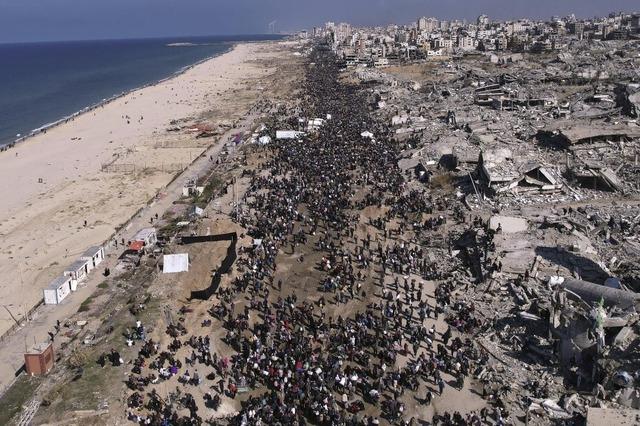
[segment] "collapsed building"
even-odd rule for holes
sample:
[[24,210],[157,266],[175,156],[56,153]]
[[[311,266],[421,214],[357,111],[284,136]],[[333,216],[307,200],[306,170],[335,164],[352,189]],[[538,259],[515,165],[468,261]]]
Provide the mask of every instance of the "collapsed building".
[[[555,58],[524,56],[515,61],[463,56],[430,63],[417,91],[411,88],[416,79],[414,72],[405,76],[402,70],[367,70],[372,109],[380,121],[391,125],[402,151],[398,167],[414,179],[409,188],[426,193],[430,199],[447,188],[458,198],[445,207],[458,224],[447,224],[450,261],[466,265],[457,278],[464,288],[458,296],[481,313],[487,325],[473,338],[492,355],[492,364],[475,375],[485,388],[501,395],[501,402],[525,416],[530,424],[549,424],[549,420],[593,419],[596,412],[633,423],[633,409],[640,408],[640,365],[635,350],[640,341],[639,305],[640,297],[640,206],[637,201],[640,191],[638,100],[640,85],[632,64],[621,56],[606,53],[623,47],[631,54],[640,52],[639,42],[605,42],[589,45],[575,42]],[[432,235],[423,241],[436,250],[448,245]]]

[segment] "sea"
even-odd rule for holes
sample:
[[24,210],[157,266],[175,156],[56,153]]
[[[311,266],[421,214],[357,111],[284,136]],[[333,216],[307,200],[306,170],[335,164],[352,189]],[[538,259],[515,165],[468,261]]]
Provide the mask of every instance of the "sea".
[[84,110],[135,89],[168,78],[205,59],[219,55],[231,49],[235,42],[273,40],[282,38],[276,35],[253,35],[249,36],[224,36],[85,41],[0,44],[0,146],[10,144],[32,133]]

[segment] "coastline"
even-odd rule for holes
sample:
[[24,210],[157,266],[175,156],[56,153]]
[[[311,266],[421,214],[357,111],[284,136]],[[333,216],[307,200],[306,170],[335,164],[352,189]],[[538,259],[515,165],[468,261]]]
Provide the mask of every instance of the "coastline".
[[53,122],[45,124],[37,128],[32,130],[26,135],[20,137],[11,142],[0,144],[0,150],[4,150],[13,148],[18,144],[41,134],[45,134],[49,130],[73,120],[76,118],[128,95],[133,92],[157,85],[174,78],[178,77],[193,68],[210,60],[223,55],[234,49],[237,44],[244,43],[252,43],[249,41],[245,42],[229,42],[229,47],[223,51],[205,58],[194,63],[183,67],[168,76],[131,89],[112,96],[103,100],[85,107],[69,115],[63,117]]
[[[5,276],[7,284],[0,285],[0,295],[20,321],[28,310],[41,300],[43,288],[86,248],[105,241],[157,196],[159,191],[176,178],[176,171],[164,168],[170,160],[185,167],[201,155],[213,143],[196,141],[193,134],[167,132],[166,127],[175,120],[194,123],[203,121],[201,116],[209,110],[216,111],[213,120],[233,122],[243,115],[257,98],[258,90],[249,87],[242,89],[243,96],[238,96],[239,87],[252,80],[260,87],[259,81],[270,75],[269,70],[255,63],[255,59],[270,50],[259,47],[266,45],[276,46],[278,41],[234,43],[226,52],[191,65],[171,76],[149,85],[133,90],[49,128],[26,139],[9,152],[0,152],[0,194],[9,200],[0,210],[0,272]],[[117,165],[121,154],[128,164],[138,165],[140,169],[134,173],[104,173],[100,167],[106,159],[113,160],[115,155]],[[123,125],[120,114],[128,110],[144,111],[146,122],[137,122],[137,131],[131,131],[132,125]],[[15,322],[4,311],[0,320],[0,334],[4,334]],[[81,205],[69,208],[79,198],[88,197]],[[167,142],[168,148],[158,148],[158,141]],[[80,145],[79,149],[67,147],[68,143]],[[83,156],[82,145],[91,146]],[[149,114],[161,116],[153,120],[148,120]],[[50,170],[46,170],[53,165],[63,165]],[[82,226],[83,219],[88,221],[88,226]],[[44,184],[33,184],[40,178]]]

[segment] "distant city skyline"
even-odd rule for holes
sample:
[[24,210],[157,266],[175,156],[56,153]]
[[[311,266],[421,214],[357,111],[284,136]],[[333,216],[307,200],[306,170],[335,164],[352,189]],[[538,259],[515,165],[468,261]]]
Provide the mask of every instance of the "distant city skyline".
[[320,1],[298,0],[153,0],[112,0],[108,2],[91,0],[0,0],[0,43],[16,42],[126,38],[194,36],[268,33],[272,31],[291,32],[321,26],[325,21],[346,22],[360,26],[384,25],[389,23],[408,24],[417,20],[419,16],[432,16],[442,19],[462,19],[473,20],[482,13],[499,20],[522,18],[547,19],[554,15],[565,16],[573,13],[580,18],[606,15],[611,12],[640,10],[638,0],[613,0],[605,2],[598,0],[539,0],[534,2],[523,0],[439,0],[328,0]]

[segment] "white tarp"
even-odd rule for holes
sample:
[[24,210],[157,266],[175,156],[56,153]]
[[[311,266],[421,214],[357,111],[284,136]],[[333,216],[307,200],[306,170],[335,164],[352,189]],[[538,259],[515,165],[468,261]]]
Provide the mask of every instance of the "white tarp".
[[259,138],[258,141],[260,144],[265,145],[271,143],[271,137],[269,136],[263,136]]
[[185,272],[189,270],[189,260],[188,253],[179,254],[163,255],[163,273],[170,273]]
[[304,135],[304,132],[297,131],[291,130],[277,130],[276,133],[276,139],[280,140],[285,139],[294,139]]

